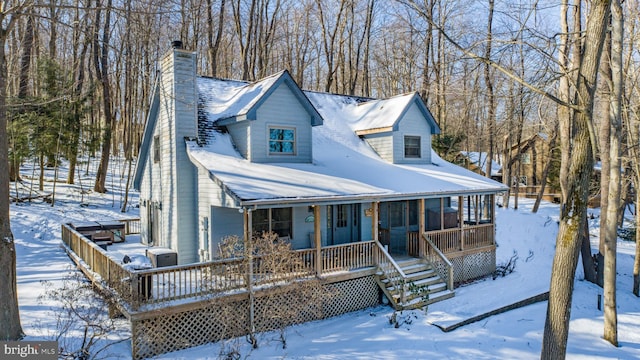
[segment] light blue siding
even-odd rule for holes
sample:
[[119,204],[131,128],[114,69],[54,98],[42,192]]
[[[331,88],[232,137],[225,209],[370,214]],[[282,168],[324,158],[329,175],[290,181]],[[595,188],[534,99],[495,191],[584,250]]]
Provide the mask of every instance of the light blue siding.
[[388,162],[393,162],[394,156],[393,154],[394,150],[393,141],[394,143],[393,133],[389,132],[385,133],[382,133],[367,135],[364,140],[371,146],[382,159]]
[[[399,164],[427,164],[431,163],[431,129],[427,121],[419,110],[416,104],[412,103],[402,118],[398,121],[396,130],[393,135],[394,151],[393,162]],[[421,140],[421,158],[404,158],[404,136],[419,136]]]
[[212,255],[212,259],[219,255],[219,243],[226,237],[234,235],[242,239],[243,237],[244,222],[243,213],[238,212],[238,209],[217,207],[213,206],[210,211],[211,211],[210,243],[209,250]]
[[241,121],[228,126],[227,125],[227,129],[231,137],[236,148],[240,154],[242,156],[246,159],[249,159],[249,154],[251,147],[251,121]]
[[[285,82],[279,85],[261,105],[257,110],[257,119],[237,122],[226,126],[237,148],[244,157],[250,161],[259,163],[280,162],[308,163],[312,161],[311,117]],[[269,154],[268,140],[270,127],[295,129],[295,151],[294,155],[286,154]]]

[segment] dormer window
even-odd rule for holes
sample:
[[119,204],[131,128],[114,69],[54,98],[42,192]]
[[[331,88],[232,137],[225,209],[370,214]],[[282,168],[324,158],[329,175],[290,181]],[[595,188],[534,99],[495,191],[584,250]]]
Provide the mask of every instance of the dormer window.
[[421,158],[421,140],[420,136],[404,136],[404,158]]
[[269,127],[269,155],[294,155],[295,153],[296,143],[295,128],[291,128]]

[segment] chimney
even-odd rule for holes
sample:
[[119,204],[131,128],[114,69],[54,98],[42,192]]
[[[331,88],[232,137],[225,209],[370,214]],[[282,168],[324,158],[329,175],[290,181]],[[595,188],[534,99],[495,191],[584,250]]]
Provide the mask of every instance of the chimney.
[[182,41],[180,40],[175,40],[171,42],[171,45],[173,49],[182,49],[183,45]]

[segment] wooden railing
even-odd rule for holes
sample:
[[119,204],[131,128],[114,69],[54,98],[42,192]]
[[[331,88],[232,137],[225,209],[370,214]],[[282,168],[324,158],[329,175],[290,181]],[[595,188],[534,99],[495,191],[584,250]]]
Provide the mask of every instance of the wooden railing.
[[461,228],[456,228],[441,230],[429,231],[425,233],[437,248],[445,254],[461,251],[476,249],[494,244],[494,224],[482,224],[480,225],[465,226]]
[[404,304],[405,300],[405,291],[404,291],[406,280],[406,275],[401,268],[379,242],[375,242],[376,244],[373,253],[374,260],[378,267],[383,273],[385,277],[391,284],[396,291],[399,291],[400,297],[399,301]]
[[468,227],[463,228],[463,241],[464,239],[463,249],[473,249],[488,246],[494,244],[494,224],[484,224]]
[[372,255],[375,245],[375,241],[366,241],[362,242],[357,242],[325,247],[321,247],[322,263],[321,274],[338,271],[348,271],[360,268],[375,266]]
[[156,268],[145,270],[131,270],[132,289],[137,289],[138,303],[154,304],[181,299],[206,296],[214,296],[219,293],[242,289],[246,286],[245,269],[246,265],[243,259],[232,259],[218,260],[202,263]]
[[415,231],[410,231],[412,232],[408,232],[407,239],[408,237],[408,244],[407,251],[409,256],[418,257],[420,257],[420,245],[419,247],[420,241],[419,242],[420,236],[419,232]]
[[452,228],[454,229],[439,230],[426,232],[426,234],[436,247],[444,253],[449,253],[459,251],[461,250],[462,243],[461,240],[461,228]]
[[252,273],[243,258],[218,260],[202,263],[139,270],[122,264],[108,256],[107,252],[65,223],[62,227],[62,242],[71,251],[70,256],[78,258],[76,262],[86,270],[92,281],[100,282],[111,289],[135,311],[143,304],[155,304],[189,298],[211,296],[236,290],[243,290],[247,288],[249,279],[257,285],[314,276],[318,273],[325,274],[337,271],[348,271],[360,268],[371,267],[376,264],[373,253],[376,246],[374,241],[351,243],[321,248],[321,271],[317,273],[316,264],[317,249],[312,248],[294,251],[295,257],[288,264],[286,271],[273,272],[265,258],[257,257],[253,258]]
[[125,235],[134,234],[140,234],[141,230],[141,223],[139,218],[135,218],[131,219],[125,219],[117,220],[125,224]]
[[284,281],[291,281],[297,279],[314,276],[315,274],[315,267],[313,262],[315,258],[314,249],[306,249],[304,250],[291,252],[291,258],[283,257],[279,254],[272,255],[258,256],[252,258],[253,264],[251,269],[252,273],[253,284],[259,285]]
[[453,266],[452,264],[438,247],[430,240],[429,236],[425,233],[422,238],[424,242],[425,246],[426,259],[431,263],[438,274],[447,284],[447,289],[451,291],[453,290],[453,283],[454,279],[453,272]]
[[100,281],[123,297],[130,298],[131,291],[130,284],[122,280],[131,278],[129,271],[123,267],[120,263],[107,256],[105,251],[93,242],[88,240],[85,236],[73,229],[67,224],[63,224],[61,231],[63,244],[76,255],[78,262],[83,262],[82,266],[94,274],[98,276],[94,281]]

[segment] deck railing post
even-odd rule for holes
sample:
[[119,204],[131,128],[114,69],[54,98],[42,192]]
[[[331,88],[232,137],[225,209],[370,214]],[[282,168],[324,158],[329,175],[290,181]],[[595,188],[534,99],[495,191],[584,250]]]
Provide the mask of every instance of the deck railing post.
[[322,267],[322,263],[321,240],[320,211],[320,206],[314,204],[313,208],[314,218],[314,244],[316,251],[315,261],[316,275],[319,276],[321,275],[323,270]]
[[426,250],[424,242],[421,240],[426,228],[425,223],[425,200],[424,198],[419,201],[419,232],[417,236],[418,246],[418,255],[421,259],[426,257]]

